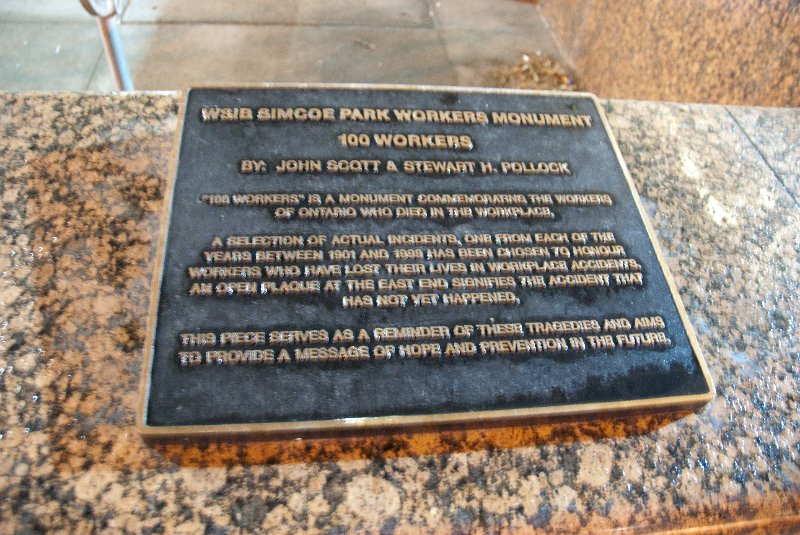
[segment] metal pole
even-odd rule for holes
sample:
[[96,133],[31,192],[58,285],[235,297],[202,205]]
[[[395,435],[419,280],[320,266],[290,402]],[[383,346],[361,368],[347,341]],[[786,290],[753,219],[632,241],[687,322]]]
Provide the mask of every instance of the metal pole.
[[105,53],[108,63],[114,77],[115,86],[118,91],[131,91],[134,89],[131,75],[126,62],[121,38],[119,32],[119,26],[115,13],[107,16],[96,16],[98,25],[103,42]]

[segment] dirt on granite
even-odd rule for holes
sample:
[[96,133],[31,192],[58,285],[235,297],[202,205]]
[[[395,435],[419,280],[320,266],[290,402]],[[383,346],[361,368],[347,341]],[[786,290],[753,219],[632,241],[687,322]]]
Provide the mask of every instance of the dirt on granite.
[[574,74],[566,67],[550,57],[539,53],[523,53],[515,64],[498,67],[493,74],[493,80],[496,87],[523,89],[558,90],[571,91],[579,89],[576,83]]

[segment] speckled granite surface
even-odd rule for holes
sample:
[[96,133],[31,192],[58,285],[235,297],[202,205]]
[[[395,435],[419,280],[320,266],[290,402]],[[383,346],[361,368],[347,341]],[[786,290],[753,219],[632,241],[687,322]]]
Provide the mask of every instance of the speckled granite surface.
[[796,201],[800,198],[800,133],[800,129],[797,125],[798,110],[794,109],[730,107],[730,112],[734,118],[747,135],[778,178],[787,188]]
[[800,69],[800,4],[793,0],[642,0],[623,2],[600,0],[541,0],[540,9],[550,23],[563,51],[573,62],[582,88],[608,98],[628,98],[768,106],[800,106],[800,86],[797,82]]
[[0,264],[0,534],[40,531],[194,533],[357,531],[389,532],[501,530],[610,531],[619,528],[640,532],[714,525],[718,531],[796,532],[800,527],[800,444],[797,384],[800,379],[800,208],[797,203],[798,112],[612,101],[607,106],[610,121],[657,232],[717,385],[718,397],[696,414],[374,436],[239,444],[145,446],[133,428],[158,217],[176,119],[176,95],[97,96],[0,94],[0,171],[3,207]]

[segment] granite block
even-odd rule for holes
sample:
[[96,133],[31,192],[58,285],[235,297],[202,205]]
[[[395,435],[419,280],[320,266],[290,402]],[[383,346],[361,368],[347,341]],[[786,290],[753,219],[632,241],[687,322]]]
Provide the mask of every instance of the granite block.
[[785,186],[797,202],[800,197],[800,130],[797,126],[800,121],[800,109],[753,108],[737,107],[730,107],[728,110],[753,143],[768,165]]
[[0,260],[0,521],[1,532],[60,531],[271,532],[452,532],[513,530],[571,532],[652,531],[706,526],[719,532],[790,532],[800,530],[800,419],[798,412],[800,282],[800,214],[797,205],[725,108],[617,101],[606,104],[610,122],[653,222],[717,386],[718,397],[698,413],[583,420],[264,442],[144,445],[134,426],[155,244],[179,97],[175,94],[91,95],[57,94],[0,94],[0,179],[3,208]]

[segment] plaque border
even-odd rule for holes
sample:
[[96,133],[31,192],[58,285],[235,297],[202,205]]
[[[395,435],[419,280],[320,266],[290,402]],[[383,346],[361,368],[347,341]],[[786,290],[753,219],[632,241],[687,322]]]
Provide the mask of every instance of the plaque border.
[[[630,413],[648,410],[661,412],[683,408],[698,408],[715,398],[715,387],[695,334],[652,226],[607,120],[604,109],[597,96],[593,93],[473,87],[390,84],[305,83],[264,83],[239,85],[209,84],[182,89],[177,126],[170,158],[169,175],[165,189],[149,309],[136,427],[144,438],[178,439],[189,436],[204,437],[336,432],[353,433],[361,430],[444,425],[582,416],[591,414]],[[196,89],[244,90],[251,89],[309,89],[442,92],[536,96],[555,96],[569,98],[589,98],[593,103],[621,168],[669,288],[671,295],[708,388],[707,393],[633,400],[433,414],[361,417],[321,420],[201,425],[152,426],[146,420],[149,399],[158,308],[164,269],[164,261],[187,106],[190,91]]]

